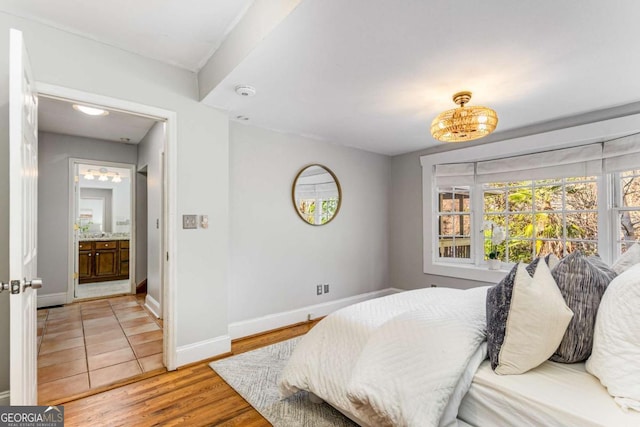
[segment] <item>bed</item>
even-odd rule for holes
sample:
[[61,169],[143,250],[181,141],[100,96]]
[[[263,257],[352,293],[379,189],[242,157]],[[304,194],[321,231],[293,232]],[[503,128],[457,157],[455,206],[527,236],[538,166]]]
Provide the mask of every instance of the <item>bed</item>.
[[470,425],[479,426],[491,425],[510,426],[610,426],[623,427],[640,426],[640,412],[624,412],[614,401],[607,391],[594,376],[586,372],[584,363],[565,364],[548,361],[525,374],[500,376],[493,372],[488,361],[484,361],[475,374],[470,388],[459,407],[458,417]]
[[434,288],[404,292],[346,307],[326,317],[301,340],[279,379],[280,392],[285,397],[303,390],[331,405],[362,426],[529,426],[640,426],[640,412],[622,410],[596,378],[585,371],[584,364],[563,364],[547,362],[523,375],[496,376],[487,360],[485,303],[488,286],[466,290]]

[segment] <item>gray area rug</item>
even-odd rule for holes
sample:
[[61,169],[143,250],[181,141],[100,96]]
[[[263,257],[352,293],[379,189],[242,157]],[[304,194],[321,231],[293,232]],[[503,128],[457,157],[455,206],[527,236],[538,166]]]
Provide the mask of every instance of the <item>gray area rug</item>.
[[307,426],[311,427],[358,426],[326,403],[318,404],[310,403],[307,392],[300,392],[285,399],[281,399],[277,385],[278,377],[301,337],[298,337],[272,345],[224,359],[210,363],[210,367],[216,372],[263,416],[275,427],[296,427]]

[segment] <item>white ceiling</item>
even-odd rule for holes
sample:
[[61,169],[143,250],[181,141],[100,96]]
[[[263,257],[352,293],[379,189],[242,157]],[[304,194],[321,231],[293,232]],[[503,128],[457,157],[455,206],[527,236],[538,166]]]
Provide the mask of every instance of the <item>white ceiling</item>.
[[[594,0],[553,1],[471,0],[448,1],[332,0],[305,0],[207,96],[207,103],[230,110],[230,117],[249,116],[249,124],[316,137],[331,142],[386,154],[396,154],[432,147],[438,143],[429,134],[430,123],[439,112],[455,107],[450,97],[459,90],[472,90],[471,104],[493,107],[499,115],[498,132],[629,103],[640,100],[640,56],[638,52],[640,37],[640,2],[633,0],[610,1]],[[251,84],[257,88],[257,96],[240,98],[232,92],[235,84]]]
[[[496,135],[531,125],[640,101],[640,57],[638,53],[640,3],[636,0],[605,1],[599,0],[533,1],[492,0],[426,1],[356,0],[304,0],[246,55],[206,97],[205,103],[228,111],[231,119],[239,115],[250,117],[248,124],[307,136],[324,141],[391,155],[437,146],[429,134],[430,121],[441,111],[455,107],[450,96],[461,89],[473,91],[471,103],[493,107],[500,117]],[[83,0],[2,0],[0,10],[35,19],[115,46],[198,71],[253,2],[248,0],[111,0],[103,3]],[[232,91],[237,84],[251,84],[258,90],[255,98],[240,97]]]
[[15,15],[41,22],[63,30],[81,35],[112,46],[197,72],[223,41],[228,33],[251,5],[254,0],[109,0],[105,1],[81,0],[1,0],[0,10]]
[[[139,143],[156,121],[154,119],[111,110],[107,116],[89,116],[72,108],[72,102],[48,98],[41,96],[39,100],[38,111],[38,130],[49,132],[118,142]],[[122,141],[126,137],[130,141]]]

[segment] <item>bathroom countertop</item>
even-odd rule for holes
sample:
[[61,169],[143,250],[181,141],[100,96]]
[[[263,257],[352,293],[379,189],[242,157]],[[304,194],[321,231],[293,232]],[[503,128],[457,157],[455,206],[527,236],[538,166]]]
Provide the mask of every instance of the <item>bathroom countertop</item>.
[[120,236],[107,236],[85,237],[81,237],[80,236],[79,241],[103,241],[124,240],[130,240],[130,236],[118,235]]

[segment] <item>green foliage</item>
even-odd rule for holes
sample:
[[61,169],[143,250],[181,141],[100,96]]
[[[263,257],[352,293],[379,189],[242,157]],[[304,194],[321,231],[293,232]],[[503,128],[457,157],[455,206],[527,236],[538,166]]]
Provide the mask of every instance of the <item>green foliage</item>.
[[[503,254],[505,261],[512,262],[521,261],[530,262],[534,257],[554,253],[560,257],[574,250],[583,243],[572,240],[597,240],[597,188],[594,180],[584,179],[566,180],[557,180],[527,181],[487,185],[485,190],[484,203],[484,219],[506,227],[508,234],[506,242],[498,247],[492,247],[488,236],[485,232],[485,252],[490,260]],[[595,250],[594,244],[586,252]],[[563,203],[566,210],[572,212],[562,212]]]

